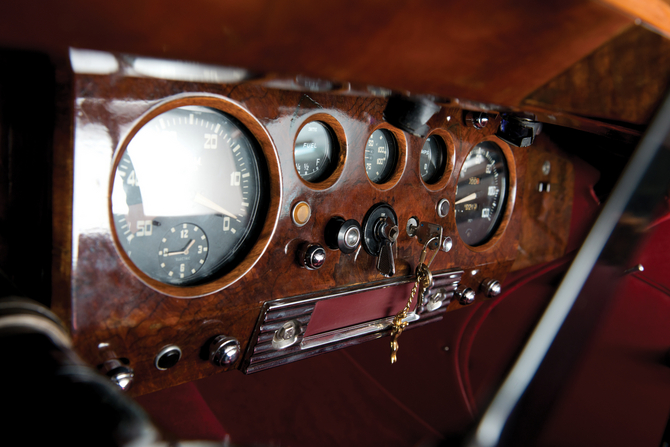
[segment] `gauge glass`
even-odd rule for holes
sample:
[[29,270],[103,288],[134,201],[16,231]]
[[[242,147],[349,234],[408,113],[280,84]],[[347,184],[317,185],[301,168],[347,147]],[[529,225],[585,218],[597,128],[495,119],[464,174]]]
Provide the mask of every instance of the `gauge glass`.
[[420,160],[420,171],[421,177],[426,184],[433,184],[440,180],[444,172],[446,159],[446,152],[445,145],[441,138],[433,134],[432,136],[428,137],[421,151]]
[[112,211],[115,228],[121,248],[138,269],[151,278],[168,284],[181,286],[200,283],[234,268],[247,252],[262,226],[264,211],[263,175],[264,165],[255,141],[241,124],[231,116],[214,109],[196,106],[174,108],[159,115],[147,123],[136,133],[121,156],[116,169],[112,190]]
[[386,182],[392,174],[395,168],[397,157],[397,146],[394,138],[390,131],[382,129],[378,129],[371,134],[367,142],[365,152],[365,166],[366,172],[369,178],[373,183],[380,184]]
[[309,182],[317,182],[322,180],[328,176],[332,171],[331,167],[333,158],[333,143],[330,132],[326,126],[320,122],[316,121],[307,124],[301,129],[296,139],[294,150],[295,163],[297,171],[301,178]]
[[483,142],[473,148],[467,156],[460,171],[457,187],[454,208],[457,227],[461,239],[467,244],[473,246],[481,245],[490,239],[497,229],[503,216],[507,197],[508,173],[507,164],[503,152],[497,144],[490,142]]

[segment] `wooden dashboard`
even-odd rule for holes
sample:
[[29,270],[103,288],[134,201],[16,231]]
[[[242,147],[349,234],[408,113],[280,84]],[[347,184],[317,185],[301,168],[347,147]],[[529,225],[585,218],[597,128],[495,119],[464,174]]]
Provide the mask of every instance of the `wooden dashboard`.
[[[452,242],[449,252],[438,251],[430,270],[436,275],[459,271],[460,284],[477,292],[476,300],[486,299],[479,287],[484,279],[503,280],[509,271],[556,258],[564,254],[569,230],[573,183],[572,167],[566,156],[541,134],[531,147],[514,147],[495,135],[502,116],[491,113],[489,125],[479,129],[466,120],[469,111],[450,101],[441,101],[439,111],[428,120],[429,135],[439,135],[446,145],[447,158],[442,178],[433,184],[424,183],[419,172],[419,158],[426,139],[392,126],[383,117],[389,98],[365,87],[334,85],[317,92],[296,85],[292,79],[260,78],[231,82],[185,81],[133,74],[124,63],[126,56],[106,54],[120,62],[112,73],[94,74],[75,71],[72,77],[73,98],[67,105],[71,122],[60,123],[63,139],[57,144],[54,198],[72,197],[72,201],[54,209],[54,308],[70,325],[77,350],[88,362],[102,368],[106,361],[117,360],[135,370],[132,393],[139,395],[234,368],[251,371],[249,362],[272,303],[322,302],[320,314],[312,316],[326,331],[391,316],[404,307],[423,246],[405,230],[410,218],[439,225]],[[240,119],[263,148],[268,168],[269,202],[263,227],[250,251],[235,269],[198,285],[179,288],[148,279],[122,254],[110,215],[110,191],[116,158],[140,126],[158,109],[185,104],[202,104],[222,110]],[[470,150],[483,141],[495,142],[504,152],[509,170],[508,198],[500,224],[488,241],[476,247],[465,244],[459,236],[453,210],[459,172]],[[332,217],[363,221],[370,207],[381,202],[395,210],[400,232],[394,247],[396,274],[387,279],[376,269],[376,258],[360,248],[350,255],[326,247],[326,261],[319,270],[308,270],[296,263],[296,252],[305,241],[327,247],[323,236]],[[320,183],[303,181],[294,167],[294,145],[298,131],[305,123],[315,120],[329,124],[340,151],[333,173]],[[399,143],[399,156],[393,173],[386,183],[374,184],[366,175],[364,158],[367,138],[379,128],[388,129]],[[230,366],[214,366],[208,359],[208,344],[220,334],[238,339],[242,355]],[[170,345],[181,349],[180,361],[166,371],[155,367],[157,354]],[[292,217],[295,205],[305,201],[312,212],[307,223],[299,227]],[[455,299],[446,300],[431,320],[463,306]],[[453,208],[441,218],[437,206],[445,198]],[[374,338],[388,333],[376,331]]]

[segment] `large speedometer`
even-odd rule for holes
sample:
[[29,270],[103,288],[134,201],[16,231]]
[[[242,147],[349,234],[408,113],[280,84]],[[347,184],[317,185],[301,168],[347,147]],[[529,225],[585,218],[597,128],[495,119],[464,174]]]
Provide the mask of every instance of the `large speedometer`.
[[501,222],[506,203],[508,184],[508,169],[504,153],[498,145],[489,141],[478,144],[470,151],[463,164],[459,175],[454,206],[457,228],[462,241],[471,246],[477,246],[486,243],[493,235]]
[[245,254],[262,224],[264,201],[262,169],[264,165],[256,143],[241,123],[231,116],[215,109],[198,106],[186,106],[172,109],[158,115],[141,127],[128,144],[116,166],[111,196],[113,219],[119,244],[132,263],[144,274],[163,283],[179,286],[201,283],[234,267]]

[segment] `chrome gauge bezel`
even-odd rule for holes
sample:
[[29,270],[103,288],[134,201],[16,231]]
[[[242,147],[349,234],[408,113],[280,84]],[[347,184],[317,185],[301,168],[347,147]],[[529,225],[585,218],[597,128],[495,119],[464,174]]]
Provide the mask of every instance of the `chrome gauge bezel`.
[[[213,95],[180,95],[164,101],[149,110],[137,120],[116,150],[110,174],[108,204],[110,228],[117,252],[124,263],[138,279],[161,293],[180,298],[193,298],[209,294],[225,288],[242,278],[258,261],[267,248],[278,221],[281,198],[281,177],[277,150],[268,132],[258,120],[240,105],[226,98]],[[116,230],[112,206],[112,195],[116,172],[128,146],[141,129],[153,119],[171,110],[190,106],[215,109],[239,124],[240,129],[246,138],[250,139],[254,147],[255,155],[259,162],[259,178],[262,183],[261,202],[257,204],[256,214],[243,248],[227,263],[221,266],[210,276],[186,285],[178,285],[167,283],[149,275],[135,264],[126,252]],[[210,245],[213,239],[208,235]]]

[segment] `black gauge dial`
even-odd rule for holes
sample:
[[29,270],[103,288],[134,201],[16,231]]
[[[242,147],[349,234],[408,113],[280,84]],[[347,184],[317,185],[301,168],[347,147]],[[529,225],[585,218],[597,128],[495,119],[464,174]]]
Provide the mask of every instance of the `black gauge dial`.
[[188,106],[172,109],[157,116],[147,123],[135,134],[118,162],[112,189],[112,211],[116,231],[121,248],[140,271],[151,278],[172,285],[188,285],[203,282],[233,268],[248,251],[262,225],[264,210],[263,176],[264,164],[254,140],[240,123],[232,117],[215,109],[197,106]]
[[483,142],[474,147],[467,156],[460,171],[456,193],[454,209],[457,227],[461,239],[469,245],[474,246],[481,245],[490,239],[497,229],[501,221],[507,198],[508,172],[507,164],[503,152],[497,144],[490,142]]
[[365,152],[365,166],[366,172],[369,178],[373,183],[380,184],[386,182],[391,176],[395,168],[397,157],[397,146],[394,138],[390,131],[382,129],[378,129],[371,134],[367,142]]
[[333,158],[333,144],[330,132],[326,126],[319,122],[315,121],[307,124],[300,130],[295,142],[294,153],[296,168],[300,177],[309,182],[317,182],[326,178],[332,171],[331,167]]
[[188,223],[182,223],[169,229],[161,240],[158,253],[160,266],[166,273],[168,277],[173,278],[186,279],[197,273],[204,264],[206,260],[209,248],[208,241],[206,235],[202,229],[196,225]]
[[426,184],[433,184],[440,180],[444,173],[446,161],[446,152],[445,145],[441,138],[433,134],[432,136],[428,137],[421,151],[420,160],[420,171],[421,177]]

